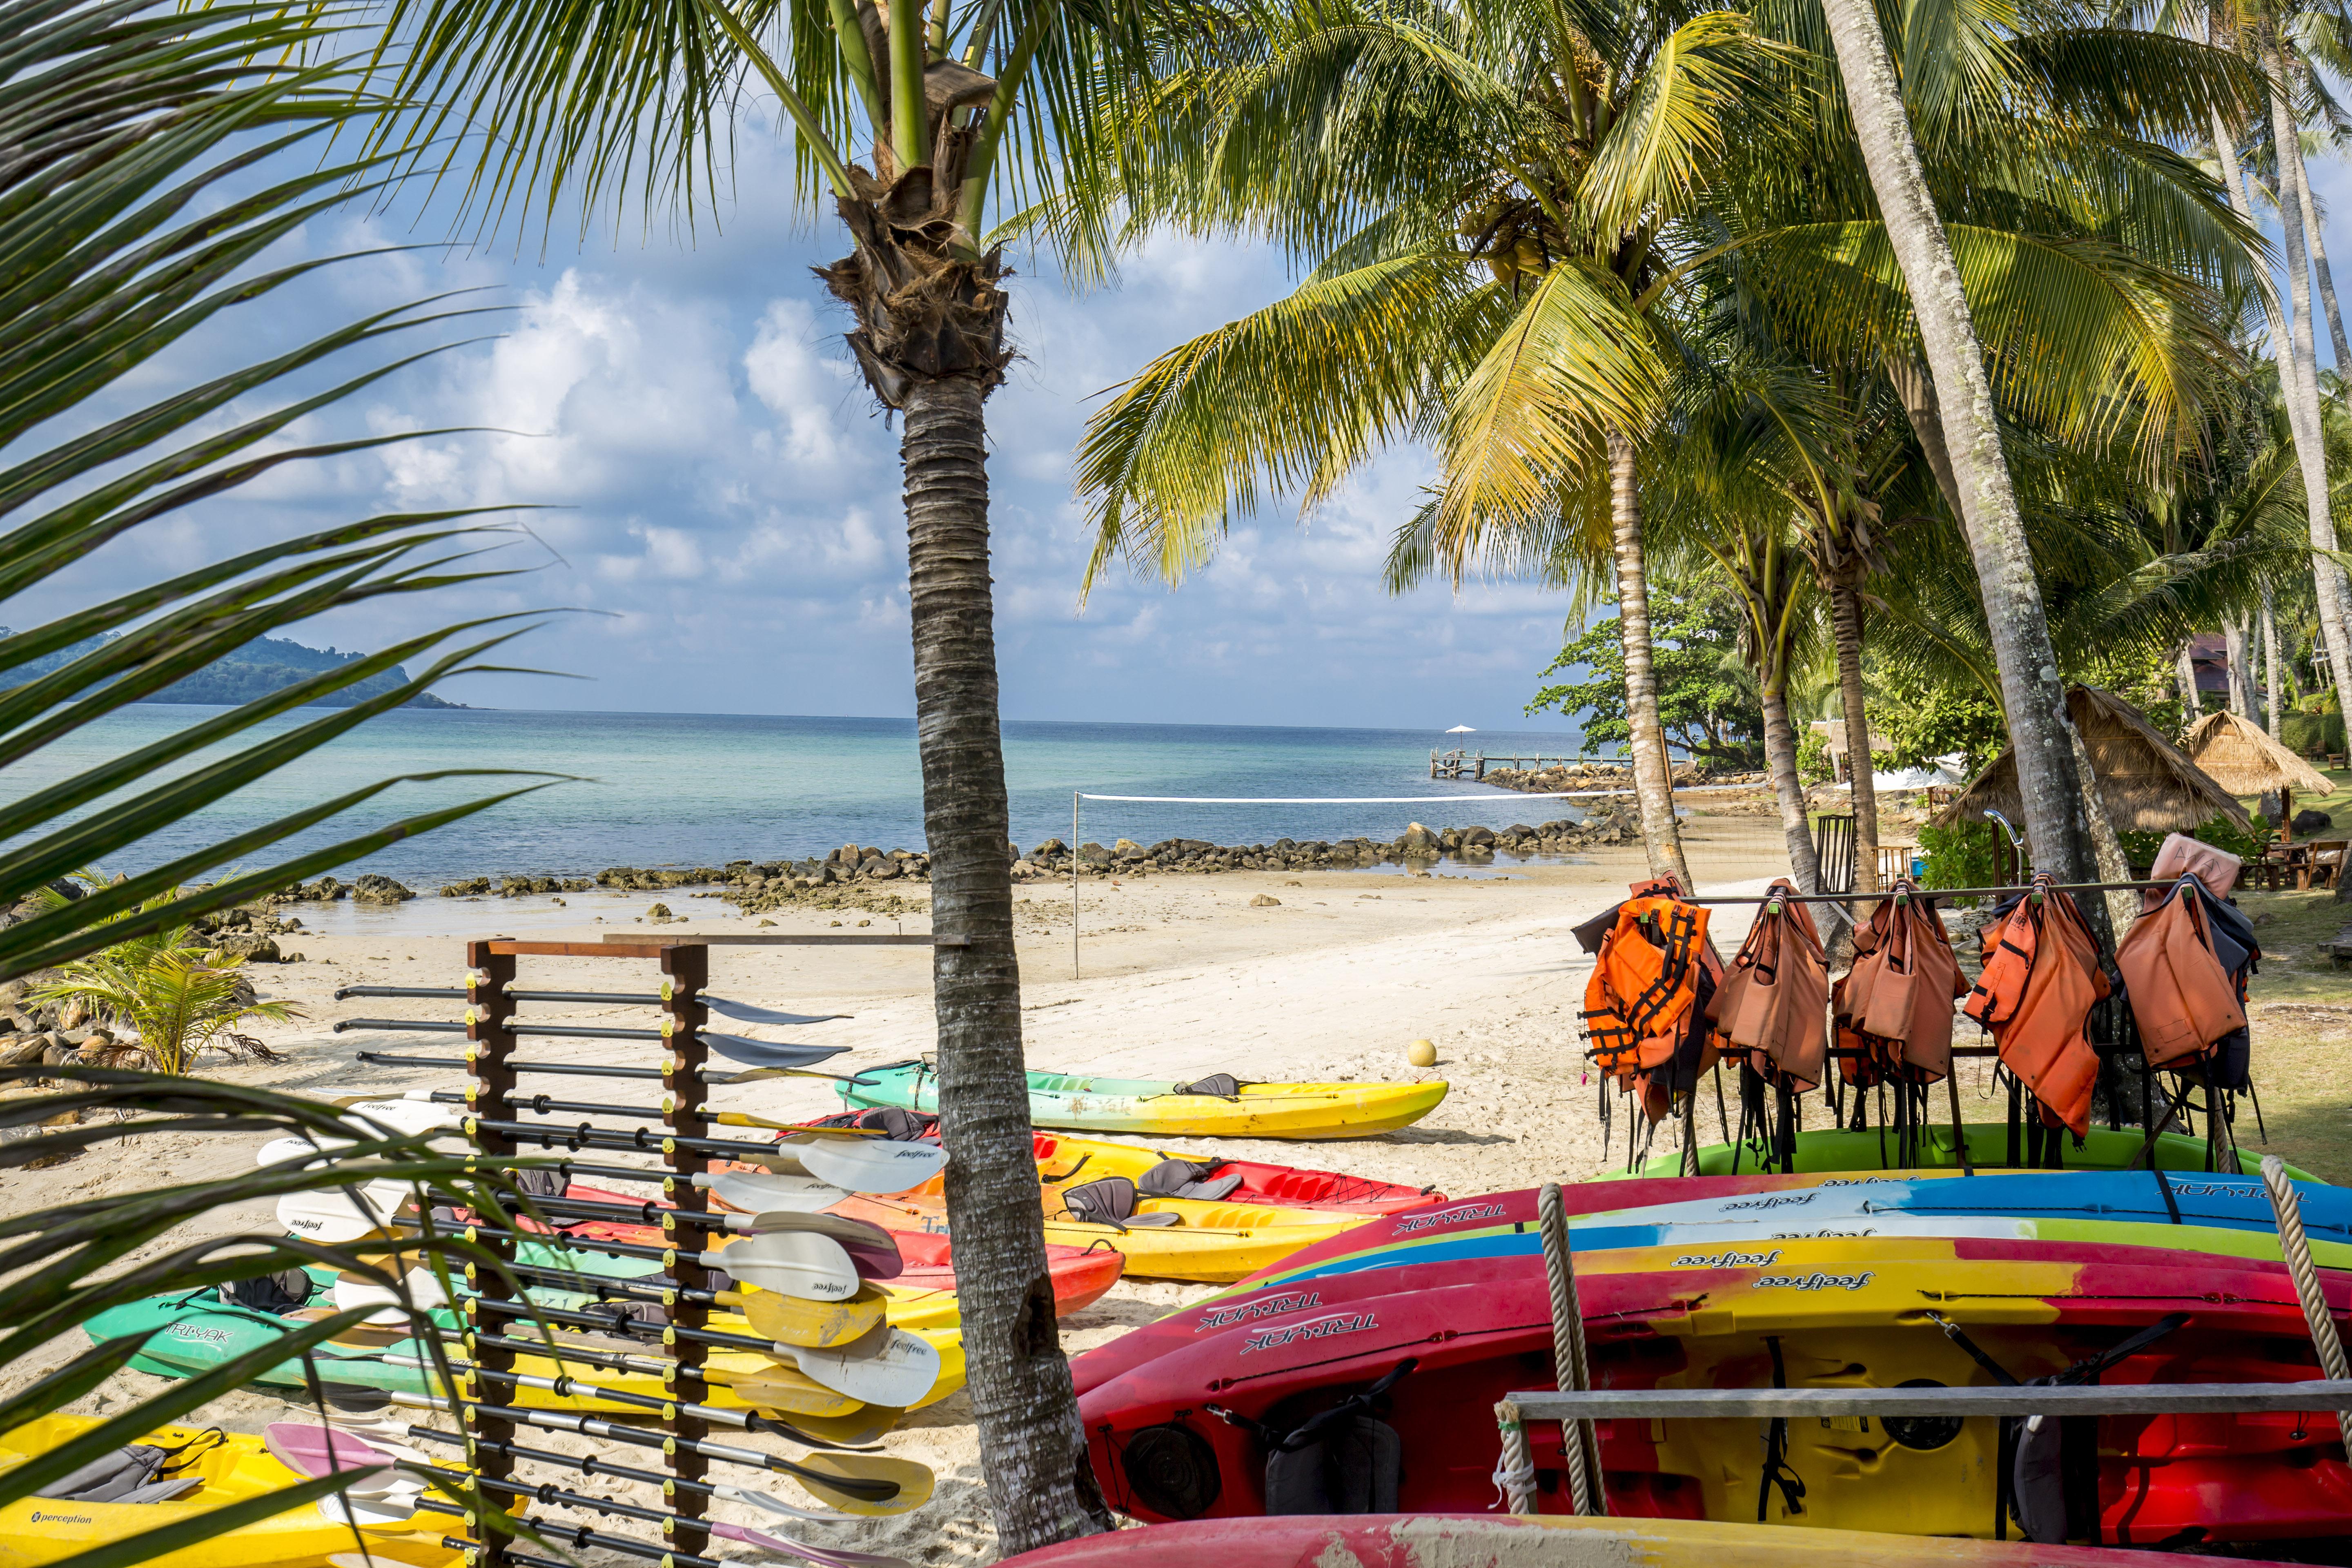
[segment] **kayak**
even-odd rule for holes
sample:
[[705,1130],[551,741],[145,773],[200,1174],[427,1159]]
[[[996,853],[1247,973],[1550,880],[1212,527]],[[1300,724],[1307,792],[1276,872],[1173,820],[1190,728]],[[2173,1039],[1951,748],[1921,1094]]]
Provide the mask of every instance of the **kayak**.
[[1148,1530],[1091,1535],[1003,1560],[1001,1568],[1190,1568],[1211,1562],[1222,1568],[2265,1568],[2252,1560],[2010,1542],[2001,1542],[1692,1521],[1478,1514],[1328,1515],[1193,1521]]
[[[1579,1279],[1596,1386],[1769,1386],[1776,1358],[1790,1386],[1978,1384],[1991,1379],[1927,1314],[1940,1313],[2017,1379],[2053,1374],[2177,1312],[2187,1323],[2105,1374],[2105,1383],[2303,1381],[2316,1372],[2293,1283],[2280,1266],[2075,1242],[1842,1237],[1787,1239],[1764,1247],[1634,1248],[1580,1258]],[[1081,1375],[1082,1414],[1097,1474],[1116,1507],[1148,1521],[1258,1514],[1297,1475],[1273,1463],[1272,1446],[1344,1398],[1392,1379],[1370,1405],[1386,1434],[1350,1447],[1400,1511],[1481,1511],[1495,1500],[1493,1403],[1512,1391],[1549,1386],[1551,1324],[1540,1257],[1521,1254],[1427,1261],[1228,1293],[1152,1326],[1162,1350],[1106,1380]],[[1785,1424],[1783,1468],[1802,1491],[1770,1484],[1756,1420],[1611,1421],[1601,1429],[1610,1514],[1733,1521],[1775,1523],[1952,1536],[1994,1534],[1997,1422],[1897,1421],[1892,1428],[1832,1418]],[[2332,1414],[2104,1418],[2076,1453],[2095,1454],[2097,1527],[2119,1544],[2331,1536],[2352,1531],[2352,1468],[2341,1458]],[[1563,1456],[1557,1426],[1529,1424],[1541,1510],[1561,1511]],[[2352,1278],[2332,1271],[2322,1279],[2339,1316],[2352,1294]]]
[[1240,1184],[1218,1201],[1361,1214],[1394,1213],[1444,1199],[1434,1188],[1413,1188],[1349,1174],[1089,1139],[1043,1131],[1034,1133],[1034,1152],[1042,1178],[1065,1183],[1083,1173],[1088,1180],[1114,1174],[1139,1182],[1155,1166],[1171,1160],[1213,1165],[1211,1180],[1238,1177]]
[[[886,1320],[902,1328],[955,1328],[961,1321],[950,1241],[941,1233],[898,1229],[891,1232],[903,1263],[898,1274],[871,1282],[887,1296]],[[1056,1317],[1067,1316],[1098,1300],[1121,1277],[1124,1258],[1111,1247],[1047,1246],[1048,1269],[1055,1284]],[[671,1246],[675,1238],[657,1226],[610,1220],[582,1220],[563,1223],[562,1235],[645,1246]],[[628,1196],[573,1183],[565,1195],[588,1202],[635,1202]]]
[[[1051,1210],[1044,1226],[1049,1248],[1112,1249],[1121,1257],[1126,1276],[1216,1283],[1237,1280],[1269,1267],[1306,1247],[1345,1233],[1372,1216],[1183,1199],[1146,1198],[1139,1206],[1138,1214],[1175,1214],[1177,1224],[1120,1226],[1074,1219],[1058,1211],[1058,1197],[1048,1192],[1042,1198]],[[853,1194],[825,1212],[869,1221],[902,1237],[910,1230],[946,1235],[948,1225],[943,1198],[902,1195],[887,1198]]]
[[[1887,1169],[1896,1153],[1894,1130],[1847,1131],[1822,1129],[1796,1133],[1794,1160],[1798,1172],[1853,1173]],[[2062,1139],[2063,1168],[2117,1171],[2146,1165],[2144,1131],[2094,1128],[2084,1136],[2084,1147],[2075,1149],[2071,1134]],[[1981,1172],[2007,1164],[2010,1130],[2006,1122],[1965,1124],[1971,1165]],[[1766,1156],[1753,1144],[1715,1143],[1698,1150],[1701,1176],[1732,1175],[1757,1169]],[[2203,1172],[2208,1159],[2205,1139],[2168,1132],[2158,1137],[2156,1164],[2168,1171]],[[1950,1126],[1931,1124],[1919,1129],[1919,1168],[1958,1168]],[[1675,1176],[1682,1171],[1684,1156],[1679,1147],[1651,1158],[1635,1173],[1617,1172],[1595,1177],[1596,1182]],[[2261,1154],[2240,1152],[2241,1173],[2258,1175]],[[2291,1166],[2289,1173],[2301,1181],[2319,1179]]]
[[[1330,1139],[1362,1137],[1402,1128],[1421,1120],[1446,1097],[1447,1083],[1237,1083],[1231,1094],[1187,1093],[1189,1086],[1167,1080],[1146,1080],[1031,1070],[1027,1075],[1031,1119],[1034,1126],[1077,1131],[1185,1136]],[[938,1079],[923,1062],[910,1061],[859,1070],[856,1082],[844,1082],[838,1090],[849,1110],[894,1107],[936,1115],[938,1108]]]
[[[158,1479],[194,1481],[176,1495],[145,1502],[105,1502],[34,1498],[0,1505],[0,1568],[35,1568],[299,1483],[304,1478],[268,1453],[263,1437],[165,1426],[141,1436],[139,1444],[184,1451],[165,1463]],[[406,1489],[346,1505],[339,1501],[306,1505],[144,1560],[152,1568],[317,1568],[356,1560],[362,1552],[373,1561],[415,1568],[447,1568],[462,1561],[459,1552],[441,1543],[452,1522],[445,1516],[413,1512],[415,1489]],[[46,1453],[100,1424],[101,1417],[50,1415],[15,1427],[0,1437],[0,1467]]]

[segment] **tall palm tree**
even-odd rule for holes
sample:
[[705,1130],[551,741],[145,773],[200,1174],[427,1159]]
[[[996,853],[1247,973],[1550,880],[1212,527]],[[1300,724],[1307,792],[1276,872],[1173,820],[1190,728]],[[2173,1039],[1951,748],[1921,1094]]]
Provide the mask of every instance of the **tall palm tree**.
[[516,205],[541,215],[574,201],[585,216],[651,201],[691,217],[718,178],[715,161],[747,88],[772,92],[791,121],[799,177],[792,202],[838,217],[853,250],[818,273],[854,320],[846,341],[877,404],[900,420],[916,705],[935,930],[934,979],[949,1217],[956,1231],[972,1404],[1000,1546],[1008,1555],[1111,1525],[1088,1466],[1046,1270],[1023,1058],[991,588],[985,402],[1009,363],[1002,253],[983,241],[991,198],[1034,182],[1066,141],[1085,138],[1086,101],[1074,92],[1112,40],[1117,7],[1037,0],[380,0],[383,75],[392,100],[425,107],[385,122],[379,142],[464,173],[472,211],[493,224]]
[[[1231,510],[1254,505],[1261,484],[1300,487],[1310,506],[1389,441],[1421,437],[1437,447],[1444,475],[1426,518],[1427,557],[1458,571],[1491,547],[1528,565],[1553,558],[1564,526],[1588,535],[1578,553],[1607,563],[1623,645],[1633,782],[1652,872],[1691,883],[1675,820],[1651,647],[1639,453],[1658,418],[1673,351],[1653,312],[1667,292],[1675,225],[1688,214],[1742,121],[1771,112],[1773,59],[1741,14],[1692,3],[1445,5],[1421,0],[1343,0],[1343,4],[1232,8],[1213,26],[1181,16],[1140,99],[1150,110],[1097,177],[1145,229],[1158,223],[1268,236],[1318,267],[1291,298],[1160,356],[1091,422],[1078,468],[1098,535],[1091,573],[1122,552],[1172,579],[1205,557]],[[1597,501],[1564,522],[1563,490]]]

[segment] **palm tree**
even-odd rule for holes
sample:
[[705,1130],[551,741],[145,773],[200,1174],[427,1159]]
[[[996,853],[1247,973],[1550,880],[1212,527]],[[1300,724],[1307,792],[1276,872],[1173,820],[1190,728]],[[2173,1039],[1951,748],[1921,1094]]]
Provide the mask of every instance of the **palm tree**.
[[[34,1003],[79,1002],[100,1017],[134,1031],[140,1048],[157,1073],[184,1076],[203,1051],[218,1047],[237,1054],[268,1056],[260,1042],[237,1032],[236,1026],[250,1018],[281,1022],[302,1016],[300,1009],[287,1002],[256,1000],[239,958],[218,951],[197,939],[193,927],[184,925],[136,936],[66,964],[26,993]],[[174,889],[149,902],[165,906],[181,895]],[[52,909],[68,900],[46,889]]]
[[1091,422],[1078,468],[1098,536],[1088,580],[1121,553],[1173,580],[1206,556],[1230,512],[1254,505],[1260,483],[1300,487],[1310,507],[1388,441],[1421,437],[1437,447],[1444,473],[1416,556],[1459,573],[1490,548],[1524,566],[1557,559],[1569,533],[1612,587],[1624,653],[1633,780],[1652,873],[1692,884],[1675,820],[1651,645],[1640,454],[1659,416],[1673,350],[1655,314],[1675,259],[1672,238],[1744,120],[1772,111],[1772,58],[1741,14],[1705,7],[1349,3],[1234,9],[1213,26],[1179,19],[1139,99],[1149,109],[1073,201],[1123,201],[1139,230],[1159,223],[1267,235],[1318,266],[1293,297],[1159,357]]
[[1009,363],[1002,253],[983,239],[991,195],[1023,191],[1088,126],[1077,89],[1115,38],[1118,7],[1067,7],[1044,0],[381,0],[382,68],[392,100],[421,108],[383,122],[377,144],[464,173],[473,211],[493,226],[514,207],[542,215],[574,201],[585,216],[641,199],[694,217],[746,87],[764,87],[791,121],[799,175],[793,202],[839,217],[853,250],[818,273],[854,320],[846,341],[877,404],[900,420],[917,718],[931,884],[939,1069],[949,1213],[957,1238],[971,1398],[1001,1550],[1012,1554],[1111,1525],[1093,1478],[1051,1307],[1023,1059],[990,575],[984,404]]

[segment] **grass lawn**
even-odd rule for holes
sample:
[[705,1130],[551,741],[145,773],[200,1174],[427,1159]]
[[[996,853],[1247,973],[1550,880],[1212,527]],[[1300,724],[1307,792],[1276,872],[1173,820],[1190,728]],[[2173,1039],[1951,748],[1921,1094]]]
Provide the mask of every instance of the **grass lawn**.
[[2333,1182],[2352,1184],[2352,970],[2338,970],[2315,947],[2352,923],[2352,903],[2337,903],[2332,890],[2240,893],[2238,901],[2254,921],[2264,953],[2249,988],[2253,1076],[2260,1093],[2267,1144],[2249,1123],[2251,1108],[2242,1107],[2237,1129],[2242,1149],[2266,1149]]

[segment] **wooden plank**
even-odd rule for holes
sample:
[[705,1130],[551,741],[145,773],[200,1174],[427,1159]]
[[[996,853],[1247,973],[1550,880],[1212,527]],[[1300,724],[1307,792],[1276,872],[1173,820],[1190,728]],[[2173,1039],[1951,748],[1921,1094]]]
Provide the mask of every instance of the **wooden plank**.
[[1528,1419],[1791,1418],[1839,1415],[1922,1416],[1929,1415],[2131,1415],[2252,1412],[2323,1411],[2352,1406],[2352,1379],[2285,1383],[2009,1387],[1670,1389],[1595,1390],[1585,1394],[1542,1391],[1507,1394]]
[[[685,935],[675,938],[648,938],[627,933],[608,933],[604,940],[606,943],[645,945],[648,950],[645,957],[665,946],[702,944],[719,945],[913,945],[960,948],[970,946],[970,938],[926,933],[829,934],[717,933]],[[614,949],[592,947],[585,950],[609,954]]]
[[[658,958],[666,949],[683,942],[645,941],[641,938],[614,937],[599,942],[535,942],[513,940],[493,940],[485,944],[490,953],[505,955]],[[682,939],[698,942],[705,939]]]

